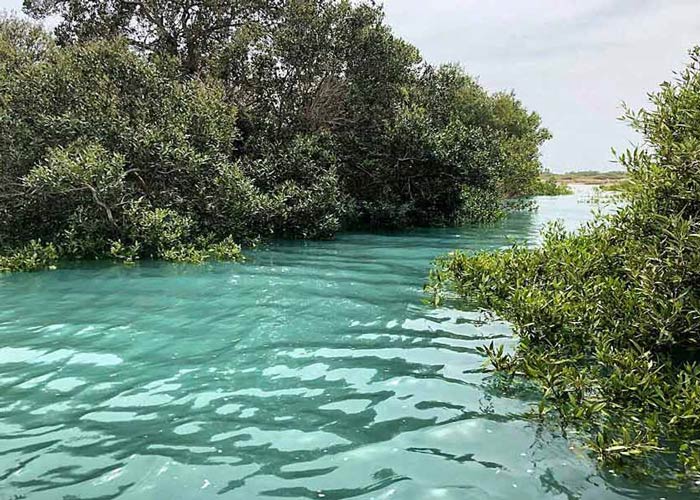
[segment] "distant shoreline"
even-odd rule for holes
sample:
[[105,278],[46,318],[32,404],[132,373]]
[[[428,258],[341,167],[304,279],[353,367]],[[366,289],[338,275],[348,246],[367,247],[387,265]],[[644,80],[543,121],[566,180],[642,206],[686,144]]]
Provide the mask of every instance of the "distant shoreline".
[[562,174],[548,173],[544,176],[553,179],[558,183],[563,184],[607,185],[619,183],[627,179],[627,173],[623,171],[600,172],[596,171],[583,171],[579,172],[570,172]]

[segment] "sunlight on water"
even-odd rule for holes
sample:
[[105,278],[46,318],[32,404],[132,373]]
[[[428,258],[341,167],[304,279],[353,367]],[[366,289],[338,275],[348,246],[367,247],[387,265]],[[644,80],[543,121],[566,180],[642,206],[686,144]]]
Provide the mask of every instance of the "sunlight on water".
[[248,263],[195,266],[143,263],[132,268],[103,264],[87,264],[51,272],[0,277],[0,499],[82,499],[317,498],[400,499],[681,498],[597,472],[593,461],[564,438],[522,417],[537,395],[500,392],[482,368],[483,359],[475,348],[492,340],[514,345],[506,323],[483,323],[480,313],[431,308],[423,303],[422,287],[432,258],[453,248],[493,249],[510,244],[511,239],[536,241],[542,223],[561,216],[572,228],[588,218],[592,205],[580,202],[581,191],[575,197],[541,198],[539,212],[517,214],[495,227],[421,230],[392,234],[350,233],[330,242],[285,242],[250,252]]

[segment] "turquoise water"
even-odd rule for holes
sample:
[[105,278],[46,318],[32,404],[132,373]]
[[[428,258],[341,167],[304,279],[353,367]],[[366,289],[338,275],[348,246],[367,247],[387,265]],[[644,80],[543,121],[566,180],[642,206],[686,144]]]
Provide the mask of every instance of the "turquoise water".
[[540,211],[515,215],[496,227],[424,230],[394,234],[348,233],[331,242],[280,243],[249,253],[249,263],[194,266],[144,263],[133,268],[93,263],[50,272],[0,276],[0,499],[257,499],[541,499],[683,498],[680,494],[626,481],[609,472],[598,472],[593,461],[563,437],[522,417],[537,396],[501,392],[482,368],[483,360],[475,348],[492,340],[513,346],[510,329],[505,323],[484,324],[479,313],[432,308],[422,303],[422,287],[432,258],[455,247],[492,249],[507,245],[511,238],[535,240],[543,222],[562,216],[571,228],[588,218],[592,205],[580,202],[579,196],[540,199]]

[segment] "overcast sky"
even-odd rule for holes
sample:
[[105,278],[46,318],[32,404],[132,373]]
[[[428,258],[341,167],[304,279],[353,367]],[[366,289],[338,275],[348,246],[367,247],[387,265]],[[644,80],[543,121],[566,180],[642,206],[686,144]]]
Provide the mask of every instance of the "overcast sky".
[[[398,35],[417,46],[431,63],[458,62],[490,90],[514,90],[527,107],[540,113],[554,137],[544,148],[544,165],[554,171],[617,168],[612,162],[611,146],[621,150],[638,139],[617,118],[621,113],[620,104],[623,100],[636,108],[645,105],[647,93],[672,76],[672,71],[681,68],[692,45],[700,43],[700,0],[384,0],[387,20]],[[21,9],[21,0],[0,0],[0,9]]]
[[384,0],[387,19],[398,35],[417,46],[429,62],[458,62],[490,90],[514,90],[527,107],[540,113],[554,137],[546,146],[544,152],[544,165],[554,171],[619,168],[611,163],[611,147],[621,149],[638,140],[618,118],[621,113],[620,102],[624,101],[636,108],[645,105],[647,93],[657,88],[659,83],[672,78],[672,71],[680,69],[687,59],[687,51],[693,44],[700,44],[700,0],[431,0]]

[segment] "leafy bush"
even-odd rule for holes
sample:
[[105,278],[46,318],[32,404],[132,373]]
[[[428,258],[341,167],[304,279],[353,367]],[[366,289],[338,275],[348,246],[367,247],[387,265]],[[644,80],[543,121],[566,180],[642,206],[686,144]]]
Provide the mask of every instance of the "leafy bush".
[[[497,218],[503,214],[502,199],[530,195],[529,187],[541,170],[539,147],[549,134],[541,125],[538,115],[526,111],[511,94],[489,94],[459,67],[448,65],[437,68],[424,66],[416,76],[416,82],[406,89],[396,111],[377,132],[370,147],[364,145],[356,148],[368,152],[343,168],[342,178],[351,195],[358,203],[360,220],[371,225],[388,225],[398,227],[409,225],[443,225],[456,224],[471,220],[485,220]],[[464,193],[484,195],[479,217],[464,216],[475,207],[463,205],[474,199]]]
[[5,186],[0,201],[0,242],[4,248],[22,247],[26,241],[38,238],[54,244],[59,256],[78,258],[98,258],[118,254],[111,243],[115,241],[140,257],[162,257],[183,245],[196,245],[197,238],[221,242],[230,236],[243,240],[257,237],[257,229],[250,225],[261,196],[235,165],[238,155],[235,143],[238,133],[235,109],[223,101],[223,91],[217,84],[201,81],[181,83],[170,78],[167,71],[141,59],[120,42],[101,42],[46,52],[45,58],[1,71],[0,128],[1,177]]
[[460,198],[460,206],[459,211],[456,217],[460,223],[484,223],[493,222],[505,216],[505,211],[506,207],[500,197],[495,192],[469,186],[465,186],[462,190]]
[[337,172],[338,162],[331,137],[326,134],[320,135],[307,135],[297,136],[282,144],[267,144],[260,148],[260,158],[254,159],[246,158],[241,163],[241,168],[260,190],[266,194],[264,212],[266,219],[261,221],[263,226],[269,227],[270,234],[290,238],[330,238],[341,228],[348,210],[348,198],[342,192]]
[[58,254],[55,248],[52,244],[43,244],[39,241],[32,240],[27,244],[22,247],[17,249],[10,255],[4,255],[0,254],[0,273],[20,271],[33,271],[52,267],[58,261]]
[[245,245],[263,238],[329,238],[346,226],[427,226],[491,220],[503,215],[504,199],[525,195],[540,171],[539,147],[549,136],[535,113],[528,112],[512,94],[490,94],[457,66],[433,67],[423,62],[417,49],[395,36],[384,22],[382,9],[371,2],[331,0],[271,3],[254,0],[236,3],[236,9],[211,4],[192,11],[188,2],[176,0],[160,7],[165,18],[178,19],[185,14],[192,22],[180,30],[155,23],[145,4],[117,0],[88,2],[27,0],[24,12],[39,18],[58,15],[55,39],[27,21],[0,18],[0,249],[9,256],[33,239],[51,243],[60,258],[112,258],[129,262],[144,258],[199,260],[213,254],[206,249],[230,238]]
[[630,186],[629,180],[620,180],[622,181],[617,181],[599,185],[597,189],[603,192],[619,192],[627,190]]
[[[528,112],[512,93],[490,94],[457,66],[433,67],[423,62],[417,49],[393,35],[384,22],[383,10],[372,2],[351,2],[335,0],[281,2],[275,5],[254,1],[238,2],[235,10],[209,4],[193,12],[186,1],[173,1],[162,7],[166,18],[178,19],[185,15],[193,22],[181,30],[155,24],[146,7],[122,0],[89,3],[26,1],[24,11],[38,18],[53,14],[63,19],[55,31],[60,42],[82,42],[121,34],[136,52],[176,58],[180,63],[179,74],[206,74],[220,79],[239,111],[240,145],[249,162],[265,162],[270,173],[280,157],[271,149],[292,149],[299,137],[331,135],[339,189],[352,200],[351,220],[345,222],[396,227],[458,223],[459,204],[464,184],[503,197],[528,196],[540,172],[539,148],[550,136],[536,113]],[[289,227],[284,235],[313,236],[315,232]],[[327,234],[344,222],[325,224]],[[330,198],[326,194],[311,197],[321,203]],[[146,40],[136,34],[151,33]],[[325,174],[320,185],[330,180]]]
[[573,194],[572,189],[566,184],[560,183],[550,177],[540,176],[533,184],[528,193],[533,196],[560,196]]
[[645,138],[645,149],[625,152],[620,159],[631,176],[623,205],[613,216],[602,217],[573,235],[555,226],[546,231],[542,247],[533,249],[517,246],[499,253],[454,253],[439,261],[427,287],[438,301],[453,292],[476,301],[513,323],[520,340],[516,353],[508,354],[493,345],[484,348],[495,367],[514,376],[527,376],[543,387],[543,400],[538,409],[541,415],[553,414],[588,436],[588,445],[606,463],[628,464],[635,458],[641,472],[668,479],[669,471],[677,470],[683,477],[698,480],[700,471],[700,286],[700,47],[691,52],[692,61],[675,81],[664,83],[652,98],[653,108],[626,115],[632,124]]

